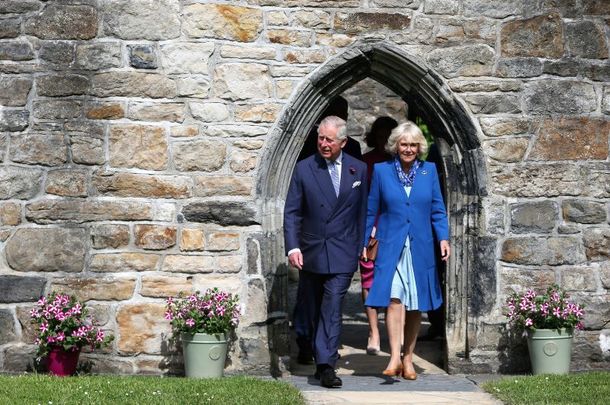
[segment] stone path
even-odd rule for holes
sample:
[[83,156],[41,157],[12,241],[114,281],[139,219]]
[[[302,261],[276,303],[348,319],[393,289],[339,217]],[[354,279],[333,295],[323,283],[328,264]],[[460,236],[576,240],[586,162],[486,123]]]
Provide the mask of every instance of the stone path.
[[367,355],[364,349],[359,347],[359,334],[347,324],[344,330],[344,344],[340,351],[341,357],[337,366],[339,375],[343,381],[343,387],[339,389],[327,389],[320,386],[318,380],[313,377],[314,366],[292,365],[292,375],[288,380],[301,391],[310,405],[350,404],[442,404],[497,405],[502,403],[483,391],[473,380],[464,375],[449,375],[434,363],[440,364],[439,358],[442,354],[440,341],[426,342],[418,342],[417,351],[419,355],[415,356],[414,362],[419,379],[412,381],[407,381],[400,378],[383,377],[381,373],[388,361],[388,353],[383,352],[378,356]]

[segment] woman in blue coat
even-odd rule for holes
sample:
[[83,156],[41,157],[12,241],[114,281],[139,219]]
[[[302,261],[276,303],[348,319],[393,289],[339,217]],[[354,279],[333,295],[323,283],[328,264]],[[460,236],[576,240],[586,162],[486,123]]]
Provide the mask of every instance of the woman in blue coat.
[[[435,239],[439,241],[442,260],[446,261],[450,254],[448,222],[435,165],[420,160],[427,150],[427,143],[421,131],[413,122],[408,121],[393,129],[385,149],[395,157],[392,161],[375,164],[368,201],[368,207],[365,237],[370,235],[377,212],[380,212],[376,236],[379,241],[377,258],[375,262],[373,283],[365,304],[374,307],[387,307],[386,319],[391,355],[389,364],[382,374],[392,376],[402,375],[406,379],[413,380],[417,377],[412,361],[413,353],[421,322],[421,312],[437,309],[442,303],[442,295],[436,267],[434,247]],[[404,328],[404,358],[400,357],[402,328]],[[406,314],[403,326],[401,314],[405,309]],[[366,247],[362,253],[366,258]]]

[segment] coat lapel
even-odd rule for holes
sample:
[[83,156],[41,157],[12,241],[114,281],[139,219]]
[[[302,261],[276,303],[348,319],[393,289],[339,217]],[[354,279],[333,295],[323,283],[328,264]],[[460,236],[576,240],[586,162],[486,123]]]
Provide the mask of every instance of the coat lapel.
[[317,182],[322,194],[328,203],[331,207],[335,205],[337,201],[337,197],[335,193],[325,160],[318,154],[316,154],[315,157],[310,166],[312,171],[313,177]]

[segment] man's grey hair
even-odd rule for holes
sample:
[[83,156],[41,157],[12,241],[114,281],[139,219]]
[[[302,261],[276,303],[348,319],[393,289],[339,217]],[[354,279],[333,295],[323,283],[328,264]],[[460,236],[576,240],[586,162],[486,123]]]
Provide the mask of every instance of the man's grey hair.
[[321,127],[329,126],[337,129],[337,140],[343,140],[347,138],[347,134],[346,121],[339,117],[335,116],[328,116],[323,119],[320,123],[318,127],[318,134]]

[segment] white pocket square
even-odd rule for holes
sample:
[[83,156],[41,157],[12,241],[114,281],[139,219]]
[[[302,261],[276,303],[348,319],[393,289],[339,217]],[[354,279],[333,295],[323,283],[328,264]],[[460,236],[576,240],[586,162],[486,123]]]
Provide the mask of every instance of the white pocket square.
[[361,181],[355,181],[352,186],[352,188],[355,188],[361,185]]

